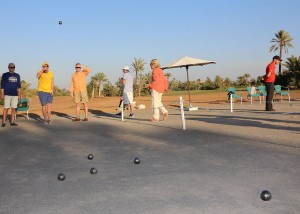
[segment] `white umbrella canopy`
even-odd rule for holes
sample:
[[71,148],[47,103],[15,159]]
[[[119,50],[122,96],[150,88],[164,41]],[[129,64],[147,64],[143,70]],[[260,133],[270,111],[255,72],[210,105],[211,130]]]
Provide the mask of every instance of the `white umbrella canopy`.
[[196,66],[200,65],[201,66],[209,64],[217,64],[213,61],[210,61],[201,59],[193,58],[185,56],[185,57],[182,58],[173,63],[170,64],[163,67],[161,68],[164,69],[175,68],[179,68],[188,66]]
[[186,68],[187,76],[188,87],[189,103],[191,107],[190,92],[190,86],[189,75],[188,70],[189,66],[201,66],[209,64],[216,64],[216,62],[212,61],[205,60],[201,59],[193,58],[185,56],[185,57],[182,58],[173,63],[170,64],[162,67],[162,69],[166,69],[177,68],[185,67]]

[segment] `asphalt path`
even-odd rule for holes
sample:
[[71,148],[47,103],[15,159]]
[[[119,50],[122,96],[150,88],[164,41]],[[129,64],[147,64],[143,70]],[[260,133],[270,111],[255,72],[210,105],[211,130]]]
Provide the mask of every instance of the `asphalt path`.
[[[277,111],[269,113],[261,110],[261,105],[255,104],[241,107],[236,104],[234,112],[230,112],[227,105],[213,107],[185,113],[187,130],[182,130],[180,110],[170,106],[168,120],[155,123],[150,122],[152,112],[148,109],[136,111],[135,118],[126,118],[123,122],[112,114],[92,109],[89,122],[71,122],[72,116],[57,112],[53,116],[53,125],[44,125],[40,120],[38,115],[31,114],[28,121],[24,118],[18,118],[18,127],[7,126],[0,129],[0,213],[36,213],[40,214],[53,213],[159,213],[218,213],[229,214],[238,213],[300,213],[300,106],[277,105]],[[269,201],[262,201],[259,194],[264,190],[270,191],[273,198]],[[60,182],[57,178],[59,173],[64,173],[67,178]],[[93,166],[99,171],[94,176],[89,172]],[[132,163],[137,156],[141,161],[140,165]],[[88,160],[88,154],[94,154],[94,160]]]

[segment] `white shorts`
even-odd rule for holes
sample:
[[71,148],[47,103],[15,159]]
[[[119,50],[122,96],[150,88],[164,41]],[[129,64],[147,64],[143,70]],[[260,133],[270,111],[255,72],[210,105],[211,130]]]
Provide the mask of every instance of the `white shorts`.
[[133,92],[123,92],[124,105],[125,104],[132,104],[133,102]]
[[10,109],[8,108],[15,108],[16,110],[18,103],[18,96],[11,96],[5,95],[4,98],[4,108]]

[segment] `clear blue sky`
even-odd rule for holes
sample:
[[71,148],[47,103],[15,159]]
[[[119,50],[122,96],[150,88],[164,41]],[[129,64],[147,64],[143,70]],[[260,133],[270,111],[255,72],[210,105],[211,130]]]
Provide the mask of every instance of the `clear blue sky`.
[[[282,29],[288,32],[294,38],[293,42],[294,48],[289,48],[289,55],[300,56],[299,0],[252,0],[248,1],[234,0],[185,0],[153,0],[149,1],[133,0],[112,0],[108,1],[92,0],[0,0],[1,11],[0,16],[0,73],[6,72],[8,63],[13,61],[16,65],[16,72],[20,74],[22,79],[31,83],[34,88],[37,84],[36,73],[41,67],[42,62],[47,61],[55,75],[55,84],[68,89],[71,75],[74,71],[74,64],[79,62],[90,67],[93,75],[99,72],[103,72],[113,84],[122,74],[121,68],[126,65],[130,66],[134,57],[144,58],[147,63],[153,58],[159,59],[162,65],[168,64],[184,56],[199,58],[216,61],[217,64],[190,68],[190,80],[212,78],[218,75],[235,80],[239,76],[249,72],[254,78],[265,73],[265,68],[275,54],[268,51],[271,46],[270,40],[275,37],[275,33]],[[184,68],[167,70],[177,79],[186,80],[186,73]],[[148,63],[145,72],[149,72],[150,68]],[[63,23],[59,26],[60,19]],[[288,56],[284,55],[283,60]]]

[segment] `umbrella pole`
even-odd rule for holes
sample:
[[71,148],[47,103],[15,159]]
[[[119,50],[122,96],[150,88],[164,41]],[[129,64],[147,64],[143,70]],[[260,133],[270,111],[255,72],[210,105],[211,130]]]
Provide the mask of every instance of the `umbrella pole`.
[[190,83],[189,79],[188,66],[186,66],[187,76],[187,84],[188,90],[189,104],[189,108],[191,105],[190,92]]

